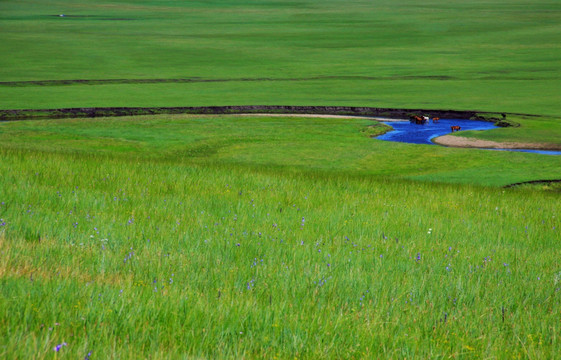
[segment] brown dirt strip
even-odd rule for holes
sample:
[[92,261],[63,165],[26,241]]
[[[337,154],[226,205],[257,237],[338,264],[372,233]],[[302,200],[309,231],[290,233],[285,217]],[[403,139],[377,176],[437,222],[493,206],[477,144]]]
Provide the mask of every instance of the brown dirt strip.
[[407,119],[413,115],[423,115],[434,117],[460,119],[475,119],[491,121],[499,121],[493,114],[488,114],[472,111],[439,110],[421,109],[407,109],[360,107],[330,106],[289,106],[267,105],[244,105],[240,106],[217,106],[195,107],[107,107],[85,108],[37,109],[26,109],[0,110],[0,121],[6,121],[36,119],[78,118],[108,117],[165,114],[254,114],[258,113],[279,114],[333,115],[375,117],[394,119]]
[[246,116],[269,117],[294,117],[317,118],[327,118],[350,119],[363,119],[379,121],[396,122],[409,122],[409,120],[403,119],[386,118],[382,117],[360,116],[333,115],[319,114],[282,114],[254,113],[249,114],[231,114],[234,116]]
[[10,81],[0,82],[0,86],[5,87],[45,86],[93,85],[124,84],[147,84],[170,83],[200,83],[223,82],[278,82],[287,81],[291,82],[298,81],[331,80],[425,80],[454,80],[454,78],[446,76],[406,76],[384,77],[352,76],[318,76],[316,77],[292,78],[269,78],[265,77],[259,78],[236,78],[214,79],[208,79],[196,77],[188,78],[164,79],[78,79],[56,80],[17,81]]
[[544,150],[561,150],[561,145],[552,144],[532,143],[510,142],[500,142],[470,138],[448,135],[442,135],[444,136],[437,137],[432,140],[434,143],[445,146],[467,148],[481,148],[504,149],[521,149]]
[[[446,76],[448,75],[435,75],[425,76],[420,75],[416,76],[319,76],[296,78],[271,78],[267,77],[245,78],[202,78],[198,77],[184,78],[177,78],[129,79],[61,79],[39,80],[4,81],[0,83],[0,87],[14,87],[45,86],[102,85],[125,84],[155,84],[178,83],[203,83],[226,82],[298,82],[328,80],[355,80],[378,81],[405,80],[437,80],[441,81],[458,80],[466,80],[465,78]],[[504,80],[505,78],[493,76],[481,77],[480,80]],[[535,80],[535,78],[508,78],[507,80]],[[132,20],[130,19],[99,19],[102,20]]]

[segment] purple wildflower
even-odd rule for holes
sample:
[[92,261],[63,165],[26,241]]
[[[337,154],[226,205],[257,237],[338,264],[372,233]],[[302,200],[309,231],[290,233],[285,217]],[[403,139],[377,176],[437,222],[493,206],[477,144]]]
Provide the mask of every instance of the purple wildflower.
[[255,279],[251,279],[251,281],[246,284],[247,290],[251,290],[254,287]]
[[58,352],[62,349],[63,346],[67,346],[67,343],[65,342],[62,343],[57,345],[53,348],[53,351]]

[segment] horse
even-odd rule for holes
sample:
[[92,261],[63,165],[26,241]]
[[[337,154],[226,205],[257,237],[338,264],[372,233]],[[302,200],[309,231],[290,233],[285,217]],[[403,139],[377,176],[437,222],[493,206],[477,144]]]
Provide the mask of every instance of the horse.
[[435,117],[431,120],[433,120],[433,123],[438,123],[439,120],[441,120],[437,117]]
[[413,123],[420,125],[421,125],[425,124],[427,120],[423,117],[415,115],[410,117],[410,122]]
[[460,131],[461,129],[461,127],[456,125],[457,126],[451,126],[451,130],[452,132],[456,131]]

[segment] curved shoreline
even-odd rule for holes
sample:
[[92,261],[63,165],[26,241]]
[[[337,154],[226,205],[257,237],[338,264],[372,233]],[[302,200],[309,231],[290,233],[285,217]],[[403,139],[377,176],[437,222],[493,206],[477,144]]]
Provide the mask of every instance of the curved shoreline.
[[387,118],[383,117],[361,116],[342,115],[320,114],[284,114],[262,113],[242,113],[238,114],[226,114],[233,116],[245,116],[268,117],[291,117],[314,118],[323,118],[346,119],[361,119],[372,120],[382,122],[408,122],[410,121],[405,119]]
[[[512,113],[502,113],[497,118],[497,113],[462,110],[416,109],[365,107],[341,106],[242,105],[241,105],[228,106],[171,107],[109,107],[30,109],[0,109],[0,122],[8,121],[50,119],[113,117],[170,114],[217,115],[275,116],[297,116],[320,117],[361,118],[377,121],[405,121],[414,115],[418,115],[463,120],[476,120],[492,122],[501,127],[516,126],[520,125],[505,118]],[[432,139],[435,144],[452,147],[477,148],[551,150],[561,150],[561,145],[533,143],[500,142],[464,138],[453,136],[445,135]]]
[[469,138],[458,136],[444,135],[431,139],[436,144],[449,147],[468,148],[495,149],[509,149],[532,150],[549,150],[556,151],[561,150],[561,145],[534,143],[510,142],[499,142],[488,140]]
[[254,114],[258,113],[277,114],[339,115],[350,116],[378,117],[388,119],[407,119],[414,115],[423,115],[431,117],[461,119],[465,120],[474,119],[493,122],[504,122],[503,126],[516,126],[516,124],[499,119],[495,113],[472,111],[440,110],[436,109],[410,109],[388,108],[343,106],[294,106],[272,105],[242,105],[238,106],[211,106],[189,107],[101,107],[79,108],[37,109],[8,109],[0,110],[0,121],[6,121],[40,119],[53,119],[87,117],[109,117],[166,114]]

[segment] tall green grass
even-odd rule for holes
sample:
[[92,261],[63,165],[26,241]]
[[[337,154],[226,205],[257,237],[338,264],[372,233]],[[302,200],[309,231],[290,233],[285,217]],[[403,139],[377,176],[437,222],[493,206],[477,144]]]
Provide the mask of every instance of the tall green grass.
[[[560,229],[558,194],[526,190],[413,181],[395,179],[389,167],[376,177],[344,167],[327,171],[318,166],[326,161],[307,157],[308,166],[267,166],[266,146],[310,141],[306,131],[321,131],[327,140],[317,147],[332,145],[329,155],[334,161],[346,152],[345,135],[351,142],[366,141],[383,146],[359,133],[363,122],[330,123],[341,136],[342,150],[335,147],[328,126],[312,130],[314,120],[279,120],[275,127],[250,130],[253,121],[240,119],[229,128],[222,118],[170,120],[160,119],[133,122],[108,120],[96,122],[62,121],[50,128],[35,122],[2,124],[4,139],[0,148],[0,339],[0,358],[83,358],[91,351],[91,358],[412,358],[443,357],[552,358],[561,350],[557,328],[561,266],[557,250]],[[217,161],[214,151],[166,153],[167,146],[185,127],[194,138],[205,135],[208,146],[217,134],[236,127],[247,135],[237,143],[228,143],[227,153],[263,140],[265,146],[252,148],[253,166],[247,160]],[[81,136],[105,146],[101,139],[115,146],[104,152],[82,144]],[[278,130],[278,138],[268,143],[257,135]],[[490,168],[501,163],[494,153],[487,153]],[[119,148],[121,143],[133,142],[132,148]],[[26,146],[18,138],[30,135]],[[202,148],[192,144],[186,135],[188,148]],[[44,128],[41,137],[33,127]],[[66,342],[57,353],[52,349]]]

